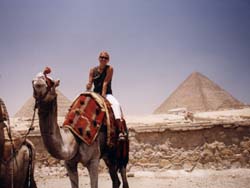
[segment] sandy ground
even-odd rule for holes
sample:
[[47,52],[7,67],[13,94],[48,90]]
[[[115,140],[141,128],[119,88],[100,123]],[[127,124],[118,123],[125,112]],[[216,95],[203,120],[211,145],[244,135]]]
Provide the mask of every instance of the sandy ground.
[[[149,187],[152,188],[250,188],[250,169],[232,169],[230,170],[217,171],[213,170],[196,170],[190,173],[182,170],[171,170],[164,172],[140,172],[128,173],[134,177],[129,177],[128,180],[130,187],[131,188]],[[64,188],[70,188],[70,183],[68,177],[63,177],[61,178],[48,176],[48,177],[38,180],[37,179],[38,188],[53,188],[57,187]],[[99,187],[106,188],[110,188],[112,187],[110,178],[107,173],[99,175]],[[80,177],[79,181],[80,183],[80,187],[90,188],[89,181],[89,177],[86,175]]]

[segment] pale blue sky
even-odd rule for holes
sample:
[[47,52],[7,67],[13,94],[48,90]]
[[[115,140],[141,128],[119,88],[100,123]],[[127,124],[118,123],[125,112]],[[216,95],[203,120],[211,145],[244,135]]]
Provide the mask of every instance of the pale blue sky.
[[109,51],[111,56],[110,64],[115,68],[113,83],[114,96],[120,101],[127,115],[149,114],[165,100],[188,75],[195,71],[203,73],[242,102],[250,103],[250,1],[246,0],[125,0],[109,0],[105,1],[89,0],[76,0],[72,1],[66,0],[0,0],[0,95],[5,101],[11,116],[15,114],[32,94],[31,79],[46,66],[50,66],[53,72],[52,76],[61,80],[60,90],[71,100],[84,90],[90,68],[99,64],[97,58],[100,51],[105,50]]

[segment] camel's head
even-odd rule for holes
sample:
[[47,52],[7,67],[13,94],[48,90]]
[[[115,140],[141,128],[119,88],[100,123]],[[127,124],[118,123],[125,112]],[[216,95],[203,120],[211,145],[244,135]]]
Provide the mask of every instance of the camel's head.
[[36,77],[32,80],[33,90],[33,95],[36,100],[50,101],[54,99],[56,96],[56,92],[55,88],[60,85],[59,84],[60,80],[56,80],[56,81],[46,75],[50,73],[50,69],[46,67],[44,71],[37,74]]

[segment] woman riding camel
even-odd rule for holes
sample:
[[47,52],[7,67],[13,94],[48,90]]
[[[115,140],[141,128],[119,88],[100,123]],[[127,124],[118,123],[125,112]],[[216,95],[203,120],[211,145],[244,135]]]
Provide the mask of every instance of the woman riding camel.
[[104,51],[102,51],[99,56],[99,66],[97,66],[91,69],[89,75],[89,81],[86,86],[86,89],[89,90],[91,89],[93,84],[94,84],[94,89],[93,91],[101,95],[109,101],[113,110],[116,121],[116,126],[118,127],[119,135],[119,140],[124,140],[126,137],[126,127],[121,108],[120,104],[112,94],[112,89],[111,85],[113,73],[113,67],[109,65],[108,65],[110,58],[108,52]]

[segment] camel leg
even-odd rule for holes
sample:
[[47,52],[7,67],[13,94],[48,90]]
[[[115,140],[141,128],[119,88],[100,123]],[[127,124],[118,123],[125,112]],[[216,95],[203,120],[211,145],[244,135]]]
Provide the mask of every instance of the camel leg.
[[116,165],[111,162],[106,158],[104,157],[103,159],[105,162],[109,170],[109,173],[112,180],[112,188],[119,188],[119,187],[121,183],[118,176],[117,171],[118,170]]
[[29,178],[32,178],[30,180],[30,184],[25,185],[25,188],[37,188],[37,186],[33,175]]
[[[29,157],[28,170],[26,180],[26,186],[29,188],[37,188],[37,187],[34,177],[35,160],[35,155],[36,155],[34,146],[33,145],[29,140],[26,140],[26,146],[28,147],[29,151]],[[31,182],[28,182],[29,181]]]
[[121,167],[120,171],[122,179],[123,184],[123,188],[129,188],[129,187],[126,174],[126,167]]
[[31,182],[31,188],[37,188],[36,181],[35,183],[34,177],[32,177]]
[[88,172],[89,170],[90,180],[91,188],[98,188],[98,171],[99,163],[99,159],[94,159],[90,161],[87,166]]
[[25,186],[23,187],[28,188],[37,188],[37,187],[34,177],[34,168],[32,169],[28,169],[28,171],[31,170],[31,174],[27,173],[26,179],[25,182]]
[[78,186],[79,182],[78,178],[77,163],[78,162],[69,161],[65,161],[65,165],[69,178],[70,178],[71,188],[79,188]]
[[117,172],[117,168],[114,166],[110,166],[109,169],[110,176],[112,180],[113,186],[111,187],[115,188],[119,188],[119,187],[121,183],[118,176]]

